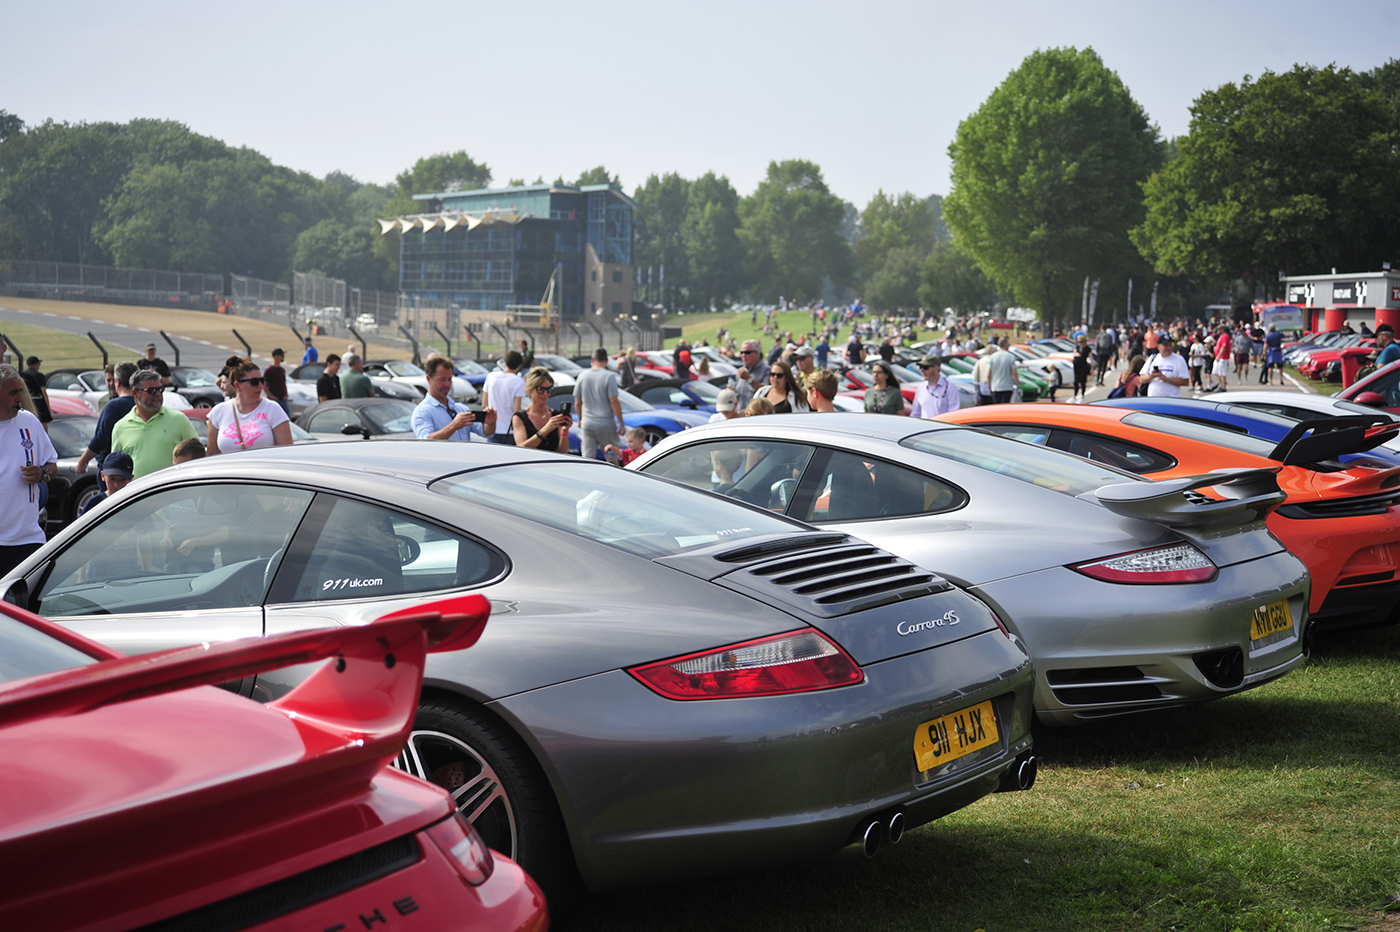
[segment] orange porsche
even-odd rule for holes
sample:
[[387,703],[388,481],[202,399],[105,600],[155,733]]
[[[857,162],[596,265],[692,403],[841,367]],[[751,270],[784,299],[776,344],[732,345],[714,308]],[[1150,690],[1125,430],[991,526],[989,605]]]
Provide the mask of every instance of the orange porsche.
[[1314,461],[1299,441],[1296,455],[1289,456],[1285,446],[1194,421],[1123,408],[1091,406],[1022,404],[969,407],[941,416],[941,420],[976,426],[1002,435],[1047,446],[1156,479],[1201,475],[1221,468],[1277,466],[1279,486],[1289,497],[1267,520],[1267,526],[1309,569],[1314,580],[1309,609],[1317,631],[1393,623],[1400,600],[1400,468],[1361,457],[1343,465],[1330,457]]

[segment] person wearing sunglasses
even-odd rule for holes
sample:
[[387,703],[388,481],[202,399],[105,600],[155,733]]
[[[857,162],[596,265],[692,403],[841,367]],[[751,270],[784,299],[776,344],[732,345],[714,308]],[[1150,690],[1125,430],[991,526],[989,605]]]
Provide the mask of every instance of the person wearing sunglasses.
[[534,367],[526,374],[525,388],[528,405],[525,409],[513,413],[512,426],[516,446],[560,453],[568,453],[568,434],[572,419],[569,414],[552,412],[547,403],[554,385],[552,374],[544,367]]
[[234,396],[209,409],[208,421],[207,456],[292,444],[292,437],[288,415],[277,401],[264,396],[266,380],[258,365],[245,358],[229,368],[228,377],[234,388]]
[[163,406],[162,376],[154,369],[143,369],[132,375],[130,382],[135,403],[131,411],[115,424],[112,431],[111,452],[126,452],[133,461],[133,478],[138,478],[172,465],[173,450],[181,441],[199,436],[185,414]]
[[772,363],[769,373],[769,384],[756,393],[756,397],[765,398],[773,407],[775,413],[804,413],[810,410],[808,403],[788,364],[780,360]]

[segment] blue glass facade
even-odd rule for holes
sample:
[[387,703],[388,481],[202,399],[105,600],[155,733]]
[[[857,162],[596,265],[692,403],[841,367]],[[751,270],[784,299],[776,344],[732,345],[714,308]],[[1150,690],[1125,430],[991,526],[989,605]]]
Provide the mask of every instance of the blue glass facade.
[[606,185],[583,187],[543,186],[446,193],[419,197],[428,213],[464,211],[473,216],[488,216],[494,210],[504,219],[483,222],[470,231],[462,225],[453,229],[409,230],[401,236],[400,287],[404,292],[431,300],[452,302],[466,309],[504,310],[510,305],[532,305],[540,302],[556,264],[563,269],[557,303],[563,315],[580,315],[584,310],[585,248],[591,245],[600,262],[630,266],[632,261],[632,201],[616,188]]

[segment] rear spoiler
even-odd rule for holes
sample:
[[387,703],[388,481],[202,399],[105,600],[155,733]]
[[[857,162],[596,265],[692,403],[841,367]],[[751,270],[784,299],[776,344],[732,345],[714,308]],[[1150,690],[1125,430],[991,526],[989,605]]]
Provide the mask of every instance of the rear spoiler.
[[[1079,497],[1091,497],[1115,514],[1179,528],[1210,528],[1231,526],[1260,520],[1285,501],[1287,495],[1278,488],[1276,474],[1280,467],[1216,470],[1208,474],[1149,482],[1137,482],[1108,485]],[[1201,488],[1212,488],[1225,499],[1217,501],[1187,494]]]
[[[233,680],[289,666],[331,660],[270,707],[340,736],[353,735],[362,756],[394,757],[415,718],[426,653],[468,648],[479,639],[489,615],[489,602],[478,593],[425,603],[361,626],[326,628],[211,644],[207,643],[61,670],[0,685],[0,728],[42,718],[79,714],[107,705]],[[0,613],[49,635],[64,629],[23,609],[0,602]],[[64,631],[60,639],[82,650],[81,640]],[[84,651],[103,659],[113,651]]]
[[1284,465],[1298,465],[1333,460],[1342,455],[1362,453],[1384,443],[1400,434],[1400,422],[1393,421],[1389,415],[1379,413],[1372,415],[1353,415],[1329,417],[1302,421],[1293,426],[1267,457]]

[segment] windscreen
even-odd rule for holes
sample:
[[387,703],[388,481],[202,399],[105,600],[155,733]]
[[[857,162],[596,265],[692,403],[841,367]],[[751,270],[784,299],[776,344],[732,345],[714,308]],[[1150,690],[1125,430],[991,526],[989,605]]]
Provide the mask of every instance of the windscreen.
[[901,445],[923,452],[943,457],[1017,480],[1072,496],[1095,490],[1103,486],[1134,481],[1149,481],[1128,473],[1104,467],[1068,453],[976,430],[941,430],[906,438]]
[[484,469],[439,480],[430,487],[435,491],[605,544],[645,558],[664,556],[721,541],[739,541],[770,534],[792,534],[804,529],[794,522],[632,471],[582,464],[549,464],[543,463]]

